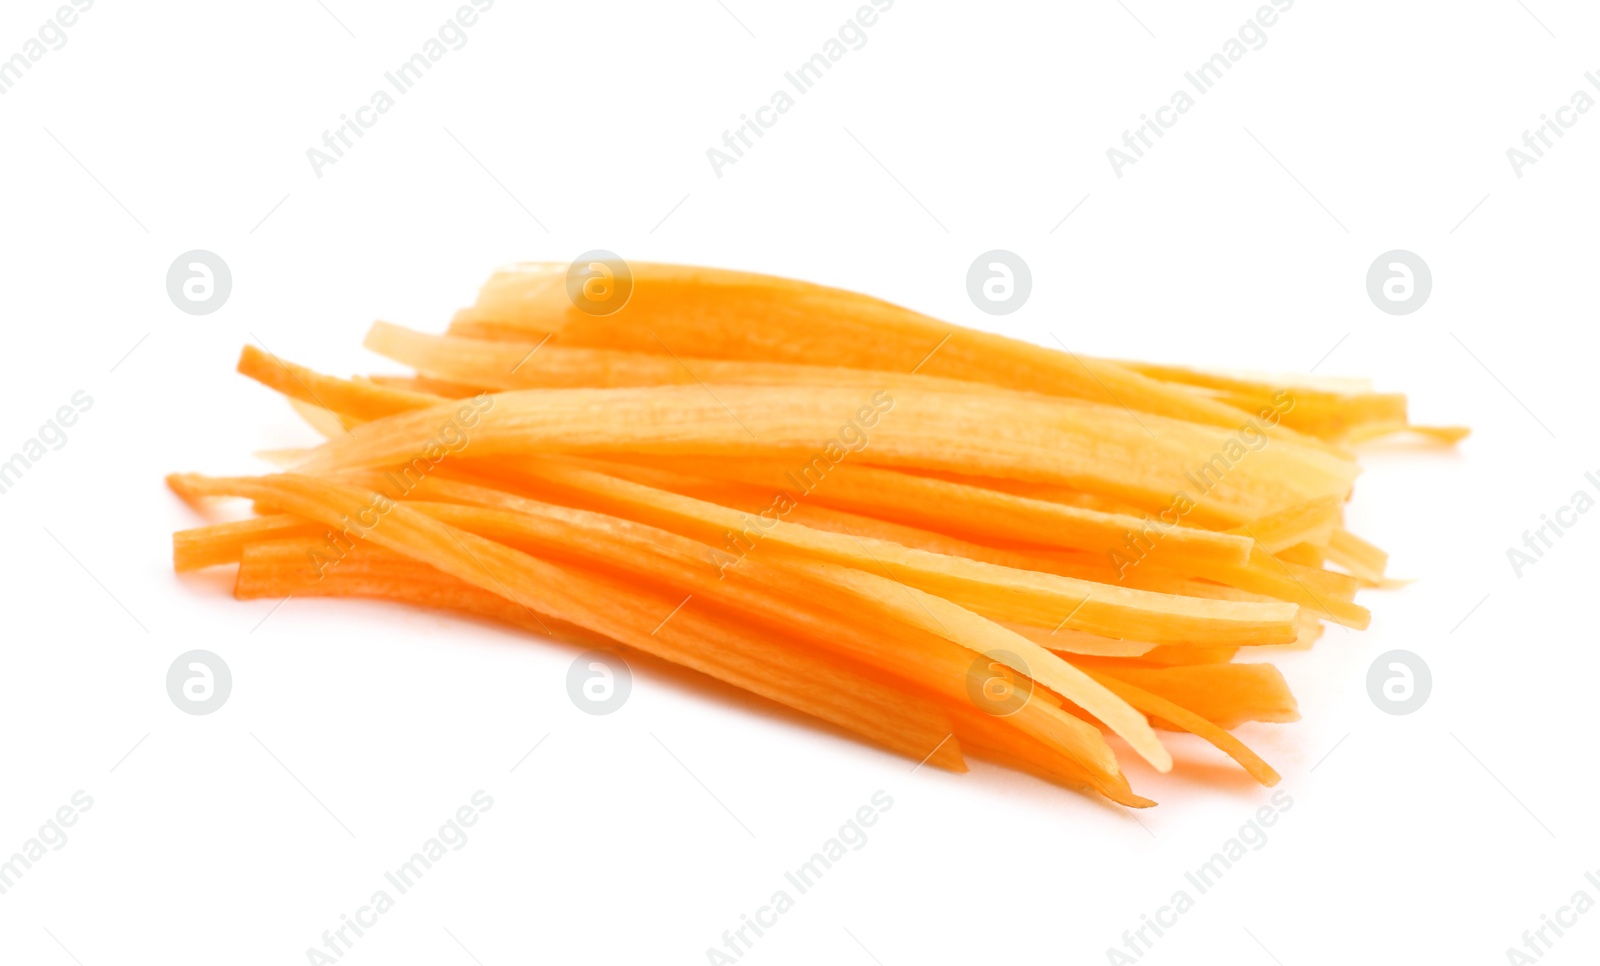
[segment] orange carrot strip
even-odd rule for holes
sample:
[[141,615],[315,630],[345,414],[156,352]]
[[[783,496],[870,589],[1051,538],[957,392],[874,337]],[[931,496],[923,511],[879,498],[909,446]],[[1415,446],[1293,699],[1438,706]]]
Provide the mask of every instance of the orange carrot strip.
[[1283,723],[1299,720],[1298,706],[1281,673],[1274,665],[1263,663],[1228,663],[1146,668],[1111,663],[1102,659],[1084,658],[1081,663],[1179,704],[1223,728],[1233,728],[1247,721]]
[[251,345],[243,347],[237,366],[237,371],[292,398],[359,419],[373,419],[399,412],[425,408],[440,403],[437,397],[324,376],[304,367],[282,360]]
[[[1056,575],[1009,568],[959,556],[919,550],[883,540],[838,534],[777,520],[755,522],[735,510],[561,463],[524,461],[521,472],[560,493],[563,498],[706,541],[756,526],[760,546],[780,547],[804,555],[862,569],[891,572],[901,582],[944,597],[997,619],[1050,627],[1061,624],[1095,634],[1156,643],[1269,643],[1293,640],[1294,609],[1286,605],[1207,600],[1095,584]],[[491,491],[472,493],[468,488],[431,477],[425,484],[434,492],[453,486],[467,500],[516,505]],[[738,559],[725,552],[721,564],[736,565]]]
[[[954,700],[970,703],[966,680],[973,664],[969,642],[981,652],[993,644],[964,628],[963,644],[942,627],[936,629],[925,605],[938,599],[924,595],[907,600],[890,580],[821,563],[795,561],[778,570],[753,565],[719,580],[706,562],[705,547],[672,534],[611,518],[548,506],[542,516],[450,506],[397,503],[370,491],[291,474],[257,478],[211,478],[175,473],[168,485],[189,496],[234,496],[270,500],[288,511],[346,530],[381,511],[381,524],[364,528],[359,536],[526,606],[548,586],[562,592],[557,600],[582,601],[558,569],[521,551],[442,521],[447,517],[504,539],[518,538],[569,554],[588,555],[599,565],[634,573],[723,603],[762,622],[804,633],[808,642],[843,653]],[[1095,727],[1044,701],[1031,700],[1006,720],[1096,771],[1117,773],[1115,758]],[[796,596],[775,593],[776,587],[792,587]],[[941,618],[955,623],[954,605]]]
[[280,538],[321,534],[326,528],[292,515],[278,514],[178,531],[173,534],[173,559],[175,572],[184,572],[238,562],[244,547],[249,543]]
[[[690,495],[715,494],[711,481],[731,481],[767,494],[769,502],[780,493],[790,501],[832,507],[985,543],[1018,543],[1100,552],[1125,549],[1128,538],[1144,529],[1145,521],[1137,517],[1063,505],[955,482],[847,462],[833,464],[821,455],[796,467],[746,460],[684,461],[683,473],[676,485],[651,480],[658,468],[613,460],[600,471],[626,479]],[[1166,530],[1150,556],[1175,568],[1200,569],[1213,564],[1247,564],[1253,538],[1176,525]]]
[[1104,685],[1144,712],[1154,715],[1207,741],[1232,758],[1263,786],[1275,786],[1282,778],[1277,772],[1246,745],[1227,731],[1203,717],[1169,700],[1141,689],[1108,673],[1091,671]]
[[[947,323],[865,295],[782,278],[686,266],[634,263],[632,297],[619,311],[599,319],[577,310],[558,281],[566,267],[534,263],[498,273],[483,286],[471,317],[530,333],[556,332],[561,344],[685,356],[825,364],[858,368],[888,368],[989,384],[1009,389],[1076,398],[1207,425],[1234,428],[1255,414],[1183,391],[1104,359],[1085,357]],[[1282,439],[1297,437],[1290,430],[1273,430]]]

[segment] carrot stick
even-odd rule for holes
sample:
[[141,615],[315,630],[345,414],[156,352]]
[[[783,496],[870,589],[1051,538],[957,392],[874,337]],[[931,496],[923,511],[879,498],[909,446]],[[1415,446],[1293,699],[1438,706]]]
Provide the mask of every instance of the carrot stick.
[[1209,742],[1240,764],[1248,773],[1264,786],[1271,787],[1280,781],[1280,775],[1241,741],[1217,725],[1173,702],[1120,680],[1107,673],[1091,671],[1105,686],[1142,711],[1159,717]]
[[[781,492],[793,501],[832,507],[987,543],[1012,542],[1095,552],[1126,551],[1130,537],[1146,529],[1144,518],[1042,501],[947,480],[845,462],[834,465],[821,458],[797,467],[748,460],[678,461],[683,473],[675,483],[654,482],[650,474],[660,468],[612,460],[598,468],[611,475],[692,495],[711,494],[730,480],[771,496]],[[1175,568],[1247,563],[1253,539],[1242,534],[1227,534],[1186,526],[1166,529],[1149,557]]]
[[282,360],[251,345],[245,345],[238,360],[237,371],[292,398],[359,419],[373,419],[399,412],[424,408],[439,403],[438,397],[327,377],[306,368]]
[[[923,628],[924,618],[912,612],[890,581],[851,571],[854,581],[841,581],[821,563],[789,566],[777,571],[751,566],[746,573],[719,580],[693,542],[662,531],[573,511],[534,516],[437,504],[412,506],[366,490],[295,475],[254,478],[212,478],[177,473],[168,484],[187,496],[235,496],[272,501],[286,510],[348,532],[382,510],[380,523],[361,530],[359,537],[411,557],[527,608],[530,601],[579,607],[584,599],[559,570],[517,549],[438,519],[434,515],[471,523],[500,537],[519,536],[565,552],[587,554],[601,567],[616,568],[718,601],[765,623],[804,632],[807,642],[840,652],[957,701],[972,703],[966,684],[973,663],[971,648]],[[1117,772],[1115,757],[1093,726],[1041,700],[1029,700],[1008,721],[1092,769],[1111,774]],[[795,587],[795,596],[774,593],[775,587]],[[582,624],[557,610],[554,616]]]
[[[1277,604],[1257,604],[1181,597],[1105,585],[910,548],[884,540],[838,534],[777,520],[754,521],[738,511],[564,464],[528,461],[521,464],[522,473],[551,487],[565,500],[707,541],[742,531],[759,547],[774,546],[820,560],[892,574],[895,579],[959,603],[995,619],[1052,627],[1062,624],[1094,634],[1151,642],[1272,643],[1293,640],[1294,607]],[[433,477],[423,482],[426,492],[450,492],[467,501],[518,508],[522,498]],[[715,559],[719,573],[738,565],[735,541]]]
[[[534,264],[497,273],[482,288],[471,316],[536,339],[552,331],[562,345],[622,349],[636,352],[830,365],[871,369],[892,365],[895,369],[1101,403],[1118,408],[1220,427],[1236,427],[1253,413],[1170,387],[1107,360],[1084,357],[946,323],[868,296],[792,280],[741,272],[636,262],[632,297],[620,311],[600,319],[576,310],[559,281],[565,266]],[[1281,439],[1297,435],[1282,429]]]
[[459,385],[474,385],[496,390],[543,388],[613,388],[695,384],[783,386],[845,386],[871,391],[884,388],[910,387],[991,394],[1009,392],[991,384],[947,379],[918,374],[862,368],[740,360],[711,359],[600,348],[571,347],[554,340],[527,343],[431,335],[381,321],[371,326],[363,346],[414,369],[421,375]]
[[1146,668],[1085,657],[1079,662],[1091,670],[1100,671],[1183,706],[1221,727],[1230,729],[1248,721],[1283,723],[1300,720],[1297,704],[1279,669],[1267,663],[1218,663]]
[[173,559],[175,572],[186,572],[209,567],[238,562],[245,547],[250,543],[298,536],[313,536],[321,534],[326,528],[290,514],[277,514],[174,532],[173,537]]
[[416,458],[418,444],[450,429],[469,437],[474,458],[560,453],[599,454],[624,452],[712,456],[742,454],[807,462],[817,454],[869,448],[873,464],[965,472],[1066,485],[1108,495],[1165,502],[1180,492],[1224,518],[1242,523],[1322,496],[1345,497],[1357,472],[1353,463],[1285,442],[1252,451],[1242,438],[1208,427],[1150,417],[1140,421],[1120,410],[1085,403],[1031,402],[1026,397],[904,390],[864,395],[857,389],[695,385],[623,389],[559,389],[504,392],[485,397],[477,419],[464,418],[461,400],[376,419],[358,435],[326,442],[305,466],[312,470],[388,465]]

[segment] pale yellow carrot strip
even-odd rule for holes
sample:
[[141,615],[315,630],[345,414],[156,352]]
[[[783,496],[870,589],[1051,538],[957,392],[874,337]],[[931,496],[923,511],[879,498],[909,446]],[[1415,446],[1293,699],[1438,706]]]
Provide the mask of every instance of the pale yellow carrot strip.
[[[819,451],[868,449],[875,464],[1003,476],[1161,502],[1186,489],[1194,501],[1240,523],[1320,497],[1346,495],[1358,470],[1353,463],[1281,441],[1254,451],[1240,438],[1212,428],[1147,416],[1141,421],[1121,410],[1084,403],[1030,402],[1025,397],[901,390],[863,395],[859,390],[834,387],[667,386],[638,389],[559,389],[506,392],[488,396],[481,417],[469,426],[473,458],[556,453],[730,456],[748,453],[768,458],[807,459]],[[355,437],[328,441],[306,467],[318,469],[388,465],[414,458],[418,442],[457,422],[460,400],[372,421]]]
[[1433,426],[1415,425],[1402,422],[1374,422],[1360,425],[1351,429],[1346,438],[1349,443],[1358,444],[1384,437],[1408,432],[1445,445],[1452,445],[1471,435],[1471,428],[1463,426]]
[[474,385],[496,390],[543,388],[617,388],[668,385],[841,386],[865,389],[923,388],[944,391],[1010,395],[1009,391],[987,383],[962,381],[904,372],[833,366],[740,360],[710,359],[684,355],[566,346],[559,339],[530,343],[430,335],[381,321],[373,324],[364,342],[366,348],[415,369],[421,375],[456,385]]

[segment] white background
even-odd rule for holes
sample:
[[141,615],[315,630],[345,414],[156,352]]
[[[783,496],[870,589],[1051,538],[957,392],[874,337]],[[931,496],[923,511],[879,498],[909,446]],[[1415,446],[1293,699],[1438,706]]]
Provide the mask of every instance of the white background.
[[[1312,653],[1282,658],[1305,720],[1240,730],[1281,772],[1294,804],[1254,851],[1143,957],[1149,963],[1494,963],[1580,889],[1600,861],[1594,814],[1595,564],[1600,515],[1589,515],[1519,580],[1505,551],[1571,499],[1600,461],[1592,428],[1597,110],[1516,178],[1505,152],[1600,70],[1600,12],[1571,0],[1476,0],[1463,3],[1300,2],[1144,159],[1115,178],[1105,152],[1247,20],[1254,2],[899,3],[744,158],[715,176],[705,152],[845,22],[857,4],[694,0],[593,5],[501,2],[338,163],[315,176],[305,153],[447,21],[454,3],[290,0],[283,4],[96,3],[0,101],[0,289],[4,294],[0,453],[13,453],[78,389],[95,405],[1,501],[5,608],[0,660],[0,853],[10,854],[80,788],[95,800],[68,838],[0,899],[0,962],[298,963],[478,788],[495,800],[472,834],[343,957],[349,963],[698,962],[879,788],[895,801],[869,836],[743,958],[750,963],[1101,962],[1268,798],[1207,747],[1174,738],[1180,768],[1163,777],[1125,756],[1135,787],[1162,803],[1139,816],[979,762],[963,777],[924,768],[642,662],[629,704],[608,718],[578,713],[563,686],[575,648],[374,602],[233,601],[227,575],[172,575],[168,533],[201,521],[162,486],[170,470],[264,471],[250,453],[313,439],[279,400],[231,371],[244,342],[337,374],[388,369],[358,346],[375,317],[437,331],[497,264],[609,248],[627,257],[761,270],[866,291],[948,319],[1089,353],[1218,366],[1358,375],[1411,395],[1417,420],[1475,427],[1458,453],[1395,445],[1373,447],[1351,508],[1353,528],[1389,549],[1407,590],[1363,595],[1376,617],[1365,634],[1332,629]],[[1005,319],[979,314],[964,293],[968,263],[993,247],[1016,251],[1033,267],[1032,299]],[[179,713],[163,687],[168,664],[191,647],[216,650],[233,668],[233,697],[209,717]],[[1419,313],[1393,318],[1368,301],[1363,277],[1377,254],[1399,247],[1428,260],[1435,289]],[[217,251],[233,270],[232,298],[213,316],[180,314],[163,287],[169,263],[191,248]],[[1432,699],[1405,718],[1375,709],[1363,683],[1372,658],[1395,647],[1418,652],[1433,669]],[[0,10],[0,57],[19,51],[55,5],[17,0]],[[1590,962],[1600,949],[1600,912],[1588,912],[1543,961]]]

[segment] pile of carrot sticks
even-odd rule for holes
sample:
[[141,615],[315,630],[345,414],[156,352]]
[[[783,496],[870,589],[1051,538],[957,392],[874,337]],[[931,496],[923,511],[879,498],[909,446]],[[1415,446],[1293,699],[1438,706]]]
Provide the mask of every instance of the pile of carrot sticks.
[[1280,776],[1231,732],[1245,722],[1293,722],[1298,706],[1270,653],[1314,644],[1326,620],[1359,630],[1370,622],[1357,590],[1386,585],[1384,552],[1344,528],[1344,509],[1359,471],[1352,447],[1397,432],[1449,445],[1466,431],[1409,424],[1405,398],[1349,380],[1247,378],[1084,356],[963,328],[860,294],[765,275],[636,263],[626,305],[598,315],[569,295],[567,265],[539,263],[498,271],[441,336],[377,322],[365,345],[411,374],[334,378],[247,346],[238,371],[285,396],[326,441],[310,449],[268,454],[284,471],[250,478],[173,474],[168,483],[183,499],[244,498],[252,515],[174,534],[175,569],[237,566],[237,598],[367,596],[501,620],[544,638],[607,642],[675,663],[831,724],[915,761],[958,772],[971,754],[1136,808],[1155,804],[1132,789],[1122,766],[1130,753],[1160,772],[1174,768],[1163,732],[1187,732],[1209,743],[1266,786]]

